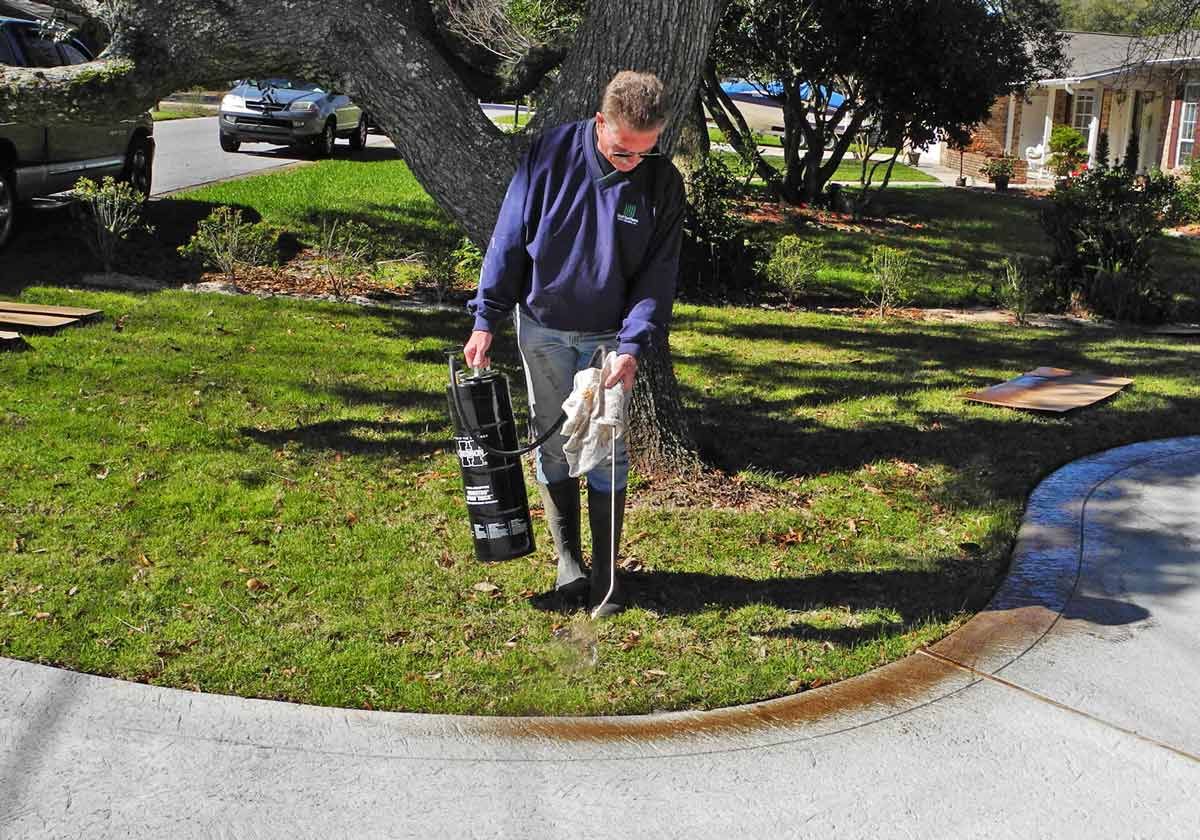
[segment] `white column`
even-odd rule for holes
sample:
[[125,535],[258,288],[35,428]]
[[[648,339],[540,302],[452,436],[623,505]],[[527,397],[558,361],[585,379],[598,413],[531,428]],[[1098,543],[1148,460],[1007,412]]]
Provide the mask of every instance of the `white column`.
[[1100,120],[1103,103],[1103,88],[1093,88],[1094,100],[1094,109],[1090,122],[1090,126],[1088,142],[1088,157],[1089,165],[1094,165],[1096,162],[1096,152],[1099,130],[1100,132]]
[[1056,88],[1047,88],[1047,94],[1046,111],[1044,119],[1043,145],[1044,153],[1048,156],[1050,149],[1050,141],[1053,127],[1054,111],[1056,92]]
[[[1008,106],[1004,153],[1007,155],[1013,155],[1013,140],[1015,117],[1015,111],[1018,106],[1016,96],[1010,93]],[[1024,100],[1022,99],[1022,105]]]

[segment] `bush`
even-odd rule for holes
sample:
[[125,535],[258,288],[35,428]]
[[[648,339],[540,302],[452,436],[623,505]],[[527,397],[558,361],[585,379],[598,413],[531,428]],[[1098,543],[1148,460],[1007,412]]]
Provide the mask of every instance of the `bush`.
[[867,264],[872,276],[873,292],[868,294],[866,298],[867,303],[876,309],[879,317],[884,318],[890,311],[910,299],[913,285],[916,279],[916,269],[911,253],[886,246],[876,246],[871,249]]
[[1052,156],[1049,161],[1049,165],[1056,174],[1062,177],[1070,176],[1087,162],[1087,141],[1081,133],[1072,127],[1064,125],[1056,125],[1052,130],[1050,144],[1050,149]]
[[1040,218],[1053,246],[1052,267],[1057,278],[1054,293],[1060,303],[1069,303],[1076,297],[1096,314],[1121,320],[1154,321],[1167,317],[1170,297],[1160,278],[1153,273],[1151,262],[1164,226],[1174,222],[1178,214],[1178,185],[1174,178],[1158,173],[1139,178],[1122,167],[1098,167],[1056,187],[1050,206],[1043,210]]
[[769,281],[781,292],[789,304],[795,304],[800,297],[817,282],[819,271],[823,264],[820,245],[816,242],[804,240],[794,235],[786,235],[775,244],[770,260],[764,264],[764,272]]
[[723,296],[732,290],[740,290],[747,279],[752,277],[750,254],[740,219],[735,215],[732,200],[741,194],[742,186],[734,172],[716,155],[709,155],[689,174],[687,184],[688,206],[684,227],[684,241],[681,265],[681,292]]
[[100,184],[86,178],[80,179],[71,194],[74,200],[73,211],[84,232],[84,238],[89,248],[102,264],[105,272],[110,274],[121,246],[137,231],[151,232],[152,228],[142,220],[145,196],[125,182],[106,176]]
[[238,265],[262,266],[274,264],[278,256],[280,234],[278,230],[264,222],[249,223],[243,220],[242,210],[222,205],[200,222],[195,233],[179,251],[183,256],[199,260],[205,265],[216,269],[230,279],[235,279]]
[[1013,312],[1017,324],[1024,325],[1028,323],[1028,315],[1043,303],[1044,291],[1043,268],[1036,259],[1024,258],[1011,259],[1006,258],[1000,264],[996,287],[999,300],[1003,307]]
[[1173,221],[1180,223],[1200,223],[1200,159],[1193,159],[1185,179],[1178,183],[1178,189]]
[[320,237],[317,244],[318,266],[333,294],[341,296],[347,292],[346,281],[369,268],[373,254],[372,230],[366,224],[352,220],[332,219],[323,217]]
[[483,260],[483,255],[470,239],[464,235],[453,248],[443,245],[431,249],[424,257],[427,281],[438,303],[443,303],[451,291],[461,284],[477,281]]

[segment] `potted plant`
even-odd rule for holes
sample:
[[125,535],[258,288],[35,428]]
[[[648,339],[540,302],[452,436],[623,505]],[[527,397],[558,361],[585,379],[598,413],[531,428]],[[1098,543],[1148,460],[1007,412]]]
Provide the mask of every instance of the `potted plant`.
[[981,169],[982,174],[994,183],[997,191],[1007,191],[1009,182],[1015,171],[1015,158],[1006,155],[990,158]]

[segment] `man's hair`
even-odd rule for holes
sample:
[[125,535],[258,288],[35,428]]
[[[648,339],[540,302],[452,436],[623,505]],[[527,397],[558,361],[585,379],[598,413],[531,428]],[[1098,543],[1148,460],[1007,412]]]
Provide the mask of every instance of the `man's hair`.
[[643,132],[659,129],[666,123],[668,117],[664,86],[655,74],[627,70],[617,73],[605,88],[601,110],[607,120],[624,126],[634,131]]

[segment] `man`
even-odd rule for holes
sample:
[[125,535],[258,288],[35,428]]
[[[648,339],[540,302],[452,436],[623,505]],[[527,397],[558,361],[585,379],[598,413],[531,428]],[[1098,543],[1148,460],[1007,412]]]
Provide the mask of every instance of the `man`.
[[[476,325],[463,351],[469,366],[486,367],[495,329],[511,311],[526,375],[535,433],[539,434],[555,422],[572,387],[574,374],[588,365],[595,348],[602,344],[619,355],[605,387],[633,388],[640,357],[667,328],[678,271],[684,201],[682,176],[656,148],[667,118],[663,85],[653,74],[621,71],[607,84],[600,111],[591,119],[550,129],[533,141],[510,183],[482,267],[478,293],[468,306]],[[561,435],[555,434],[536,451],[537,479],[558,561],[556,591],[567,605],[604,605],[596,617],[616,614],[626,603],[619,581],[606,602],[623,520],[628,464],[624,437],[617,441],[614,481],[612,457],[587,473],[589,521],[593,540],[590,581],[582,562],[579,488],[563,456]]]

